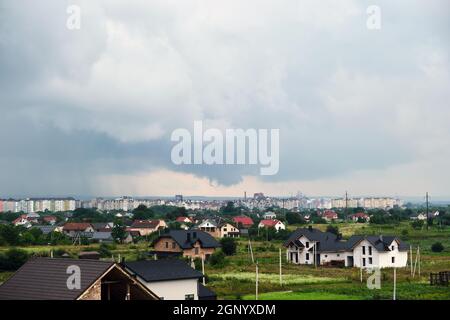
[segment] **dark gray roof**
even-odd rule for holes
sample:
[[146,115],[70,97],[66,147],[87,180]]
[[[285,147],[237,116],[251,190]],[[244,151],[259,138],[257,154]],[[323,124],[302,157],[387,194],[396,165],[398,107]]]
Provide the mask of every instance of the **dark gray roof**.
[[397,241],[398,245],[399,251],[406,251],[410,248],[407,243],[401,241],[398,237],[394,236],[377,236],[375,235],[369,236],[356,235],[349,238],[348,242],[349,248],[353,248],[356,244],[365,239],[372,244],[374,248],[378,251],[390,251],[389,246],[393,241]]
[[112,241],[113,240],[112,236],[112,232],[94,232],[92,238],[94,240],[108,240]]
[[221,247],[220,243],[216,240],[209,234],[205,232],[198,230],[170,230],[169,233],[161,235],[157,240],[164,237],[169,237],[173,239],[182,249],[191,249],[196,242],[200,240],[201,247],[206,248],[212,248]]
[[300,246],[297,240],[302,236],[304,236],[310,240],[319,242],[317,249],[318,252],[325,252],[348,251],[352,250],[359,242],[365,239],[370,242],[377,251],[389,251],[389,245],[395,240],[398,242],[400,251],[408,250],[408,245],[395,236],[371,236],[355,235],[351,237],[346,241],[341,241],[337,239],[336,235],[326,232],[322,232],[316,229],[311,229],[299,228],[291,235],[284,245],[286,247],[293,243],[300,247]]
[[315,241],[322,242],[320,243],[331,241],[335,241],[337,237],[335,236],[337,235],[327,232],[323,232],[317,229],[302,228],[298,228],[297,230],[293,232],[284,245],[287,246],[292,242],[299,239],[302,236],[304,236],[310,240]]
[[35,225],[37,226],[33,226],[32,228],[36,228],[42,231],[43,234],[48,234],[52,232],[56,229],[56,226],[40,225]]
[[[75,300],[85,291],[115,263],[111,262],[94,260],[86,260],[59,258],[32,258],[26,263],[10,278],[0,286],[0,300]],[[72,265],[80,266],[81,274],[81,288],[72,290],[67,289],[67,280],[70,274],[67,273],[67,268]]]
[[216,299],[217,297],[216,293],[199,283],[198,286],[198,296],[200,300],[207,300]]
[[152,260],[128,262],[125,262],[125,266],[128,270],[142,278],[147,282],[163,281],[200,278],[203,276],[201,272],[192,268],[184,261],[176,259],[163,259],[161,260]]

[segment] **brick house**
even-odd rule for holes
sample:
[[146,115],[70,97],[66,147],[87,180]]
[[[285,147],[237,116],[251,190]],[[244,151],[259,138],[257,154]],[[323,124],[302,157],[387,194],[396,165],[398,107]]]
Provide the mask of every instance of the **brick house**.
[[159,256],[181,255],[185,257],[200,258],[204,257],[206,259],[215,252],[216,249],[220,247],[219,242],[214,239],[214,237],[207,233],[199,230],[171,230],[169,233],[163,234],[153,241],[152,245],[154,249],[153,253]]
[[[0,300],[159,300],[158,296],[140,282],[135,279],[122,267],[115,262],[84,259],[46,258],[32,258],[0,286]],[[80,276],[77,284],[76,275],[78,271]],[[68,287],[74,283],[74,287]],[[74,279],[72,283],[70,277]]]

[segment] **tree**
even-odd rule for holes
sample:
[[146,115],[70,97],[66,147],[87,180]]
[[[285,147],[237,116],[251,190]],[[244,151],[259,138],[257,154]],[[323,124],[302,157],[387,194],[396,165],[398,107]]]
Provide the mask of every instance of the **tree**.
[[286,220],[288,223],[289,224],[301,224],[305,223],[305,221],[301,215],[297,213],[291,212],[287,212],[286,215]]
[[236,253],[236,248],[237,246],[235,241],[233,238],[225,237],[226,238],[222,238],[220,242],[222,246],[222,250],[224,253],[224,254],[228,256],[233,255]]
[[439,242],[434,243],[431,247],[431,250],[434,252],[442,252],[444,250],[444,246]]
[[7,251],[3,254],[0,255],[0,270],[8,270],[12,271],[16,270],[22,266],[28,259],[28,253],[24,250],[13,248]]
[[20,241],[20,233],[18,228],[12,225],[3,225],[5,226],[0,226],[0,238],[2,238],[4,243],[5,242],[11,246],[18,245]]
[[416,220],[411,223],[412,228],[418,230],[422,229],[422,228],[424,224],[424,222],[420,220]]
[[115,223],[114,221],[114,226],[111,234],[114,240],[120,243],[124,242],[123,241],[126,237],[126,228],[122,220],[120,219],[116,219]]
[[209,263],[213,266],[223,266],[225,262],[225,255],[223,251],[222,250],[218,250],[211,255],[209,259]]

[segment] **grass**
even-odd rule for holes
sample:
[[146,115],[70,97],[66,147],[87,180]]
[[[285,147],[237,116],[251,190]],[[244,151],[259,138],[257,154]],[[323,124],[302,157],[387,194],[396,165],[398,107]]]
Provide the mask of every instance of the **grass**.
[[[279,249],[282,245],[282,241],[260,242],[253,241],[252,245],[255,258],[259,265],[259,299],[302,299],[311,300],[330,299],[334,300],[339,299],[392,299],[393,289],[393,269],[385,269],[381,270],[381,289],[369,290],[366,285],[368,274],[363,273],[363,283],[360,282],[360,270],[355,268],[344,268],[318,267],[288,264],[285,259],[285,251],[282,252],[283,285],[279,285]],[[409,268],[397,269],[397,299],[407,299],[450,300],[450,290],[446,287],[429,286],[428,277],[430,272],[450,270],[450,227],[441,230],[436,228],[417,230],[411,228],[409,222],[404,222],[397,225],[375,226],[369,224],[351,223],[337,224],[345,239],[353,234],[373,234],[396,235],[413,246],[415,250],[419,244],[421,251],[421,276],[416,275],[412,279]],[[255,266],[252,262],[247,247],[248,242],[240,239],[236,255],[227,258],[227,264],[219,269],[207,265],[206,272],[209,278],[209,285],[218,295],[222,299],[254,299],[255,285]],[[436,253],[431,251],[431,244],[438,241],[445,246],[444,252]],[[327,225],[323,224],[313,226],[322,230],[326,229]],[[293,230],[298,226],[290,226]],[[401,231],[408,230],[406,234]]]
[[[289,291],[285,292],[275,292],[265,293],[258,295],[258,300],[359,300],[358,296],[347,295],[341,294],[337,294],[322,292],[314,293],[316,292],[296,292]],[[242,300],[255,300],[255,295],[245,295]]]

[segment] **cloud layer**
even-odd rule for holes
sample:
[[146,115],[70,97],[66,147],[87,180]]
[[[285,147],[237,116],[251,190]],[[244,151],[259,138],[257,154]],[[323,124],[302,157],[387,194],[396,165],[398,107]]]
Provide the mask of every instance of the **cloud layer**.
[[[418,193],[430,189],[441,195],[450,195],[450,175],[446,163],[450,163],[450,142],[449,12],[449,1],[378,1],[382,15],[382,29],[377,31],[366,29],[366,8],[373,3],[362,1],[267,1],[130,1],[40,1],[39,6],[27,7],[11,0],[0,3],[0,111],[2,115],[0,161],[0,194],[114,194],[126,193],[161,194],[178,188],[175,177],[172,186],[159,187],[160,177],[182,175],[185,183],[179,192],[188,194],[196,179],[206,179],[216,191],[239,194],[250,178],[273,190],[280,185],[314,189],[315,193],[337,192],[344,186],[336,180],[354,178],[354,192],[384,192],[379,182],[373,189],[366,187],[375,176],[390,182],[384,191],[401,194]],[[193,120],[202,120],[210,128],[280,128],[280,170],[277,176],[255,177],[259,171],[255,166],[174,166],[170,160],[170,133],[177,128],[192,128]],[[81,7],[81,30],[66,29],[67,8],[72,3]],[[428,175],[437,178],[423,180],[416,170],[430,170]],[[142,176],[159,176],[155,182],[142,183]],[[398,185],[390,181],[394,171]]]

